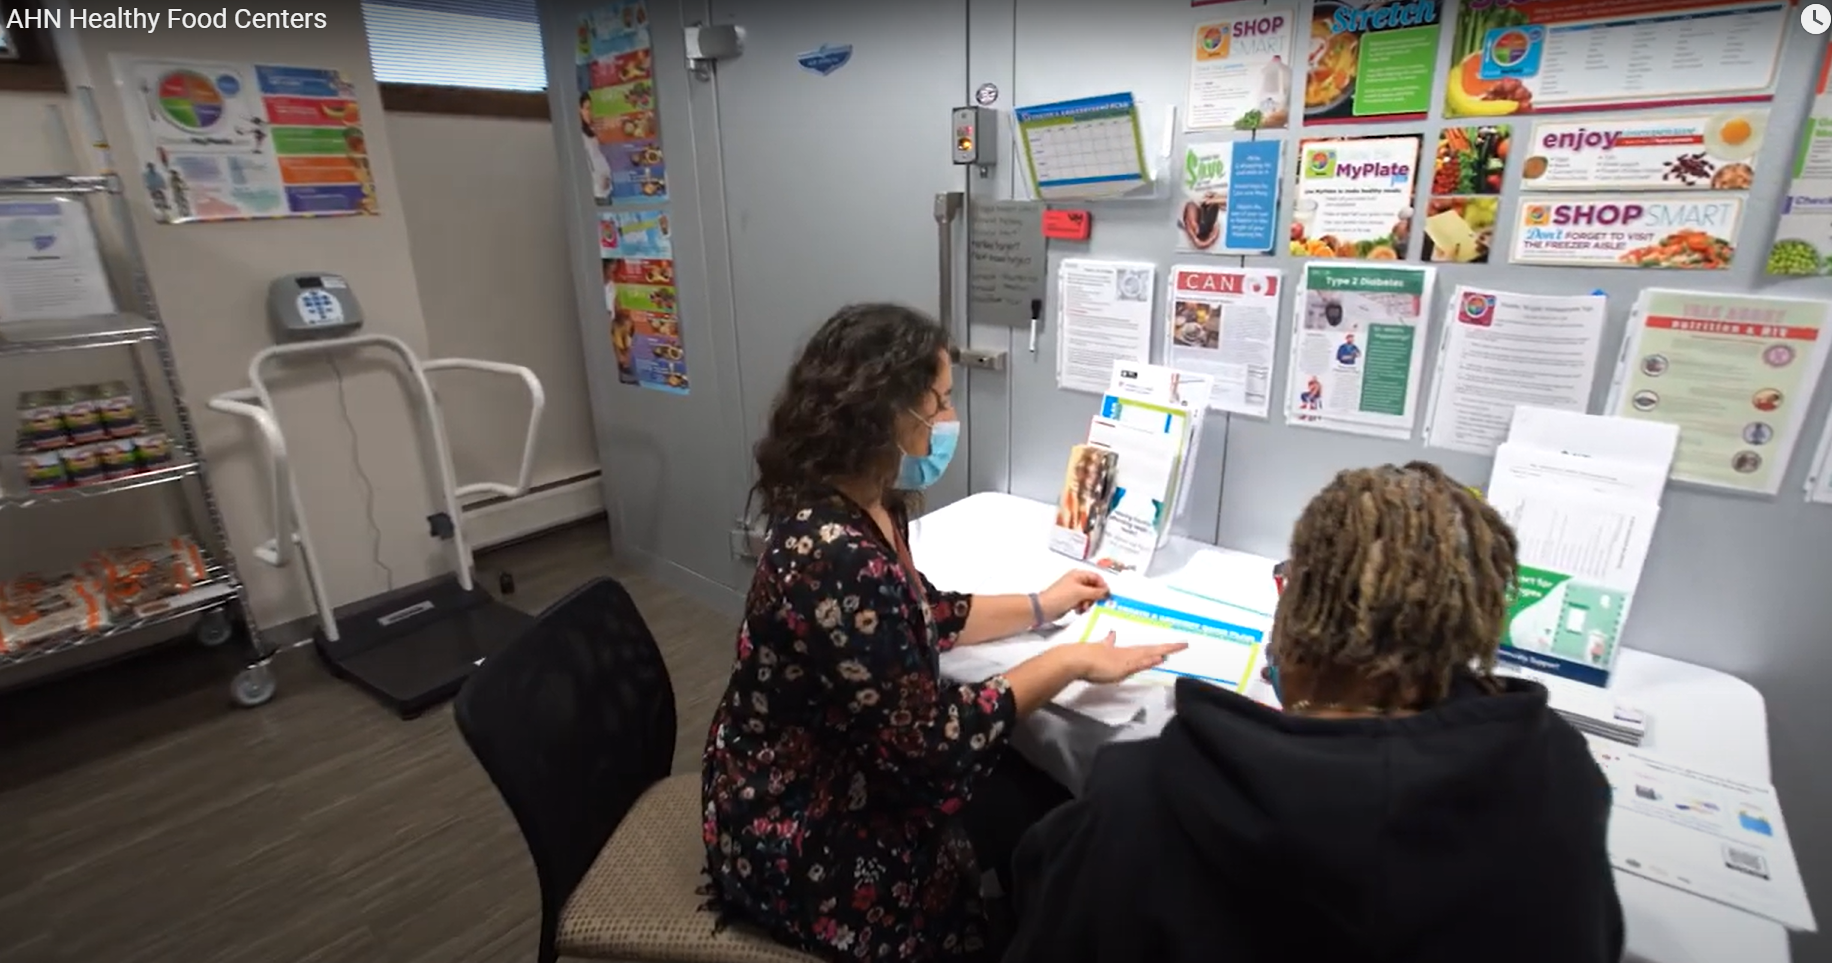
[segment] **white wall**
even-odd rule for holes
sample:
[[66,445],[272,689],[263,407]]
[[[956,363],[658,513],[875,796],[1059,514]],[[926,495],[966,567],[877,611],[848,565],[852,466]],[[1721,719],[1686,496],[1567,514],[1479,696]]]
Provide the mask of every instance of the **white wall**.
[[[551,132],[544,122],[410,115],[365,124],[382,212],[378,217],[235,224],[156,225],[137,179],[127,178],[134,221],[216,490],[259,622],[266,627],[307,616],[311,607],[296,570],[270,570],[253,557],[252,546],[272,535],[263,463],[243,423],[204,408],[209,396],[245,384],[248,358],[268,344],[263,303],[268,280],[291,270],[327,270],[347,275],[364,305],[370,331],[397,335],[424,355],[466,355],[527,364],[542,377],[549,401],[533,480],[546,483],[597,469],[566,268]],[[339,604],[382,591],[386,577],[371,557],[378,554],[398,586],[442,571],[446,563],[424,520],[432,507],[402,387],[387,363],[353,361],[343,365],[352,433],[326,366],[307,363],[288,376],[276,399],[331,594]],[[365,118],[383,117],[360,19],[353,4],[324,31],[136,34],[85,30],[65,64],[73,82],[94,85],[117,167],[136,166],[112,81],[111,52],[335,66],[354,81]],[[171,520],[160,497],[122,496],[0,520],[0,574],[59,564],[101,544],[160,535]],[[519,392],[476,375],[439,375],[460,480],[512,480],[527,410]],[[89,166],[65,139],[81,127],[66,96],[0,92],[0,175],[64,172]],[[123,359],[92,355],[57,357],[57,365],[0,366],[0,394],[124,375]],[[374,485],[377,546],[365,508],[363,474]]]

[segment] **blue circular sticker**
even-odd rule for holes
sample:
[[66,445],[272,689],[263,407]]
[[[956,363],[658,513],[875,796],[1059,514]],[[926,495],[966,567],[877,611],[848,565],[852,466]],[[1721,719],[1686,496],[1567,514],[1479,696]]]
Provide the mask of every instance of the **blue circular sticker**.
[[220,93],[226,97],[234,97],[240,94],[240,80],[232,74],[225,73],[216,77],[216,85]]

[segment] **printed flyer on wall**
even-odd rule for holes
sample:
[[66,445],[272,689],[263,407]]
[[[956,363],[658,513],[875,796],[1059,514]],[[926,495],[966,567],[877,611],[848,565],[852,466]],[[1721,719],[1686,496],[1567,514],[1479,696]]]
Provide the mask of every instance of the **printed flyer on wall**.
[[1816,450],[1813,466],[1805,485],[1808,501],[1820,504],[1832,504],[1832,418],[1828,418]]
[[1501,191],[1512,142],[1512,132],[1508,124],[1466,127],[1445,127],[1441,131],[1435,155],[1422,256],[1427,261],[1457,263],[1488,263]]
[[1426,445],[1476,454],[1490,455],[1507,436],[1518,404],[1583,413],[1587,410],[1605,322],[1607,300],[1603,295],[1557,296],[1523,294],[1480,287],[1458,286],[1450,298],[1424,436]]
[[1512,259],[1515,264],[1686,269],[1691,270],[1723,270],[1731,266],[1744,205],[1743,197],[1684,194],[1651,195],[1523,195],[1517,207]]
[[1679,448],[1671,476],[1676,480],[1748,492],[1776,494],[1804,421],[1825,360],[1828,304],[1816,301],[1647,288],[1636,303],[1612,389],[1610,413],[1625,418],[1669,422],[1680,427]]
[[1171,655],[1161,665],[1140,674],[1139,679],[1171,683],[1180,677],[1196,678],[1238,692],[1244,692],[1256,674],[1269,625],[1241,613],[1242,624],[1116,595],[1096,605],[1085,620],[1080,643],[1100,642],[1111,632],[1117,645],[1123,646],[1185,643],[1189,648]]
[[667,196],[665,165],[658,127],[650,28],[645,0],[622,0],[580,18],[576,59],[581,97],[579,106],[582,143],[594,199],[601,203],[623,200],[665,200]]
[[1062,261],[1057,270],[1057,386],[1063,389],[1105,393],[1114,375],[1116,361],[1145,363],[1149,361],[1156,265],[1149,263],[1132,263],[1093,259],[1071,259]]
[[612,342],[617,355],[620,381],[648,388],[684,394],[688,389],[684,347],[681,339],[673,261],[622,258],[604,261],[605,284],[612,325]]
[[1137,105],[1131,92],[1016,108],[1013,112],[1024,149],[1024,162],[1032,198],[1044,200],[1088,199],[1120,196],[1141,187],[1152,179],[1145,157]]
[[1796,276],[1815,276],[1832,273],[1832,94],[1828,94],[1828,80],[1832,78],[1832,48],[1822,52],[1821,71],[1809,114],[1801,125],[1791,180],[1782,201],[1774,242],[1768,256],[1766,270],[1769,275]]
[[168,223],[369,214],[379,210],[354,87],[336,69],[140,58],[114,55],[113,63],[140,167],[131,173],[145,185],[158,221]]
[[1173,267],[1166,338],[1165,365],[1178,370],[1210,375],[1214,381],[1209,397],[1210,409],[1264,417],[1268,414],[1271,367],[1274,362],[1282,273],[1276,269],[1232,268],[1180,265]]
[[1512,0],[1506,3],[1465,3],[1451,41],[1452,61],[1445,97],[1446,117],[1498,117],[1517,113],[1622,108],[1643,108],[1769,100],[1785,34],[1795,13],[1785,0]]
[[1193,131],[1225,129],[1283,129],[1289,125],[1292,61],[1297,19],[1295,10],[1261,8],[1235,19],[1208,21],[1194,29],[1193,58],[1187,108],[1187,128]]
[[672,257],[668,213],[660,210],[624,210],[600,211],[600,255],[606,258],[621,257],[663,259]]
[[0,200],[0,323],[79,318],[113,314],[117,309],[85,202],[78,198],[48,196]]
[[1300,143],[1296,201],[1290,231],[1290,253],[1297,257],[1336,257],[1375,260],[1404,260],[1409,256],[1413,198],[1421,140],[1417,135],[1304,141]]
[[1628,750],[1616,744],[1592,740],[1592,753],[1609,784],[1612,803],[1608,837],[1609,861],[1618,869],[1713,900],[1800,931],[1813,932],[1816,923],[1774,786],[1693,770],[1645,752]]
[[1317,0],[1312,5],[1303,114],[1307,123],[1331,121],[1422,119],[1429,112],[1434,94],[1443,0]]
[[1403,440],[1411,439],[1435,268],[1408,266],[1306,264],[1294,313],[1285,403],[1287,423]]
[[1184,200],[1178,219],[1179,250],[1215,254],[1271,254],[1279,234],[1278,212],[1282,174],[1280,141],[1269,140],[1187,145],[1180,175]]
[[1766,133],[1768,110],[1739,106],[1716,115],[1619,120],[1596,119],[1580,122],[1536,123],[1522,166],[1522,189],[1532,191],[1670,191],[1678,189],[1747,191],[1752,185],[1758,157]]

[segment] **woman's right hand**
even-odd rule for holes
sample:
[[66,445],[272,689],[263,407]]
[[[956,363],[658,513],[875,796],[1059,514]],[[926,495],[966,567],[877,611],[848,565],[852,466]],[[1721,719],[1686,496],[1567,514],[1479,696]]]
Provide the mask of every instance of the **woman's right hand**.
[[1188,648],[1188,643],[1178,643],[1142,646],[1117,646],[1115,634],[1110,633],[1099,642],[1069,643],[1063,648],[1071,650],[1078,680],[1096,684],[1107,684],[1120,682],[1142,671],[1161,665],[1168,656]]

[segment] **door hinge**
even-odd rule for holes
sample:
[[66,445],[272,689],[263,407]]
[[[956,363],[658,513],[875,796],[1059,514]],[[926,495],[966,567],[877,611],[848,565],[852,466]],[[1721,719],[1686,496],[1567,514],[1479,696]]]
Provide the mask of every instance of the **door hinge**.
[[730,532],[730,551],[734,559],[744,561],[755,561],[761,558],[767,542],[767,534],[761,519],[747,521],[742,518],[734,522],[734,527]]
[[695,24],[684,28],[686,57],[689,73],[702,80],[709,80],[713,69],[718,61],[735,58],[743,52],[744,28],[733,25],[716,25],[710,26]]

